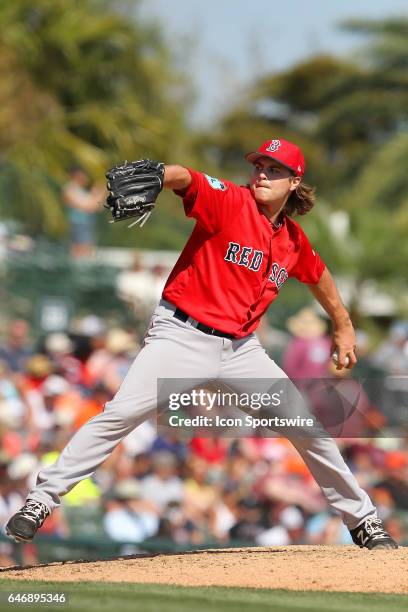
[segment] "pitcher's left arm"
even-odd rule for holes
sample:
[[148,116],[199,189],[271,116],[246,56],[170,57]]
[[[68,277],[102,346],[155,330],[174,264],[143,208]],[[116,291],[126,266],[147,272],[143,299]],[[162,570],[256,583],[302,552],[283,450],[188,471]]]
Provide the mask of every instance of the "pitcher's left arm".
[[[331,352],[337,351],[338,355],[337,369],[339,370],[345,367],[349,369],[353,368],[357,361],[355,353],[356,347],[356,337],[353,325],[348,312],[342,301],[339,293],[332,276],[326,266],[318,283],[314,284],[308,284],[309,289],[317,300],[328,314],[333,324],[333,336]],[[346,357],[348,357],[349,362],[346,366]]]

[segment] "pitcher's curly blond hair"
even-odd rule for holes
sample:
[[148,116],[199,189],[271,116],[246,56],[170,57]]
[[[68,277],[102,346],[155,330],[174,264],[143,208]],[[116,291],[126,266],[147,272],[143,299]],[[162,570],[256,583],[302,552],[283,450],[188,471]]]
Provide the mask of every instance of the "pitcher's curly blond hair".
[[314,205],[316,197],[315,193],[317,189],[301,181],[294,191],[292,191],[287,201],[283,210],[286,215],[290,217],[298,215],[304,215],[312,209]]

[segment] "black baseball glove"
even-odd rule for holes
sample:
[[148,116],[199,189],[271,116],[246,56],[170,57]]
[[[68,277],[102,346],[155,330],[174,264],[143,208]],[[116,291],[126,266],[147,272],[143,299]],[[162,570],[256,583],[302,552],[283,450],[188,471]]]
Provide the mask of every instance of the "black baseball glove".
[[155,205],[156,200],[163,187],[164,177],[164,163],[143,159],[115,166],[106,172],[108,196],[104,206],[111,211],[113,222],[136,218],[129,228],[138,223],[143,226],[149,217]]

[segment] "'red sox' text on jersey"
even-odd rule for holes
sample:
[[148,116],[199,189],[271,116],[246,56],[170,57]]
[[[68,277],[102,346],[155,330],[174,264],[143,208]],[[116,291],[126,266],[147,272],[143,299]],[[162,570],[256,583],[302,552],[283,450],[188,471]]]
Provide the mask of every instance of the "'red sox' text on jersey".
[[323,261],[313,249],[299,224],[284,215],[280,227],[274,228],[258,207],[248,187],[238,186],[226,180],[222,181],[193,170],[189,169],[192,181],[187,190],[175,192],[182,197],[186,215],[197,220],[194,229],[176,264],[170,274],[163,293],[163,298],[174,304],[202,323],[231,334],[238,338],[246,336],[255,330],[261,317],[271,302],[275,300],[281,288],[289,277],[294,277],[303,283],[313,284],[318,282],[325,268]]

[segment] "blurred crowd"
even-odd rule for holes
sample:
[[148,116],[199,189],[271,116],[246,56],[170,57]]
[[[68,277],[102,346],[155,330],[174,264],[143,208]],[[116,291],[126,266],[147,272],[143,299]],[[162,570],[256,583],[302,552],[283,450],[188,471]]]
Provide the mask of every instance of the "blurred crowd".
[[[147,421],[128,435],[91,479],[83,481],[64,497],[61,507],[49,517],[41,532],[65,538],[80,533],[124,543],[124,550],[143,550],[143,542],[157,537],[181,546],[241,544],[267,546],[308,543],[351,543],[350,536],[338,516],[329,511],[321,492],[292,445],[286,439],[257,437],[236,439],[198,438],[186,439],[176,429],[172,436],[158,435],[154,422]],[[22,504],[41,467],[55,461],[60,451],[79,427],[102,410],[105,403],[113,397],[143,341],[125,328],[110,328],[98,317],[90,315],[78,320],[70,332],[53,332],[34,341],[29,324],[21,319],[10,321],[0,344],[0,524],[3,535],[5,522]],[[391,380],[392,405],[396,411],[380,411],[373,397],[364,397],[364,419],[353,423],[354,431],[345,431],[337,441],[345,458],[360,483],[371,496],[387,529],[397,541],[408,544],[408,449],[406,423],[408,396],[405,385],[408,369],[408,321],[397,321],[392,324],[384,341],[373,350],[366,335],[359,331],[360,365],[371,376]],[[341,375],[330,364],[330,340],[325,322],[309,307],[287,320],[287,330],[273,330],[264,322],[258,334],[269,350],[279,349],[283,367],[289,376],[307,381],[321,377]],[[155,270],[150,277],[156,279],[148,299],[143,290],[144,302],[135,297],[145,271],[136,264],[118,280],[123,299],[132,300],[136,311],[144,317],[161,290],[162,270]],[[0,541],[0,566],[13,563],[11,545]],[[379,430],[392,432],[387,437],[378,435]]]

